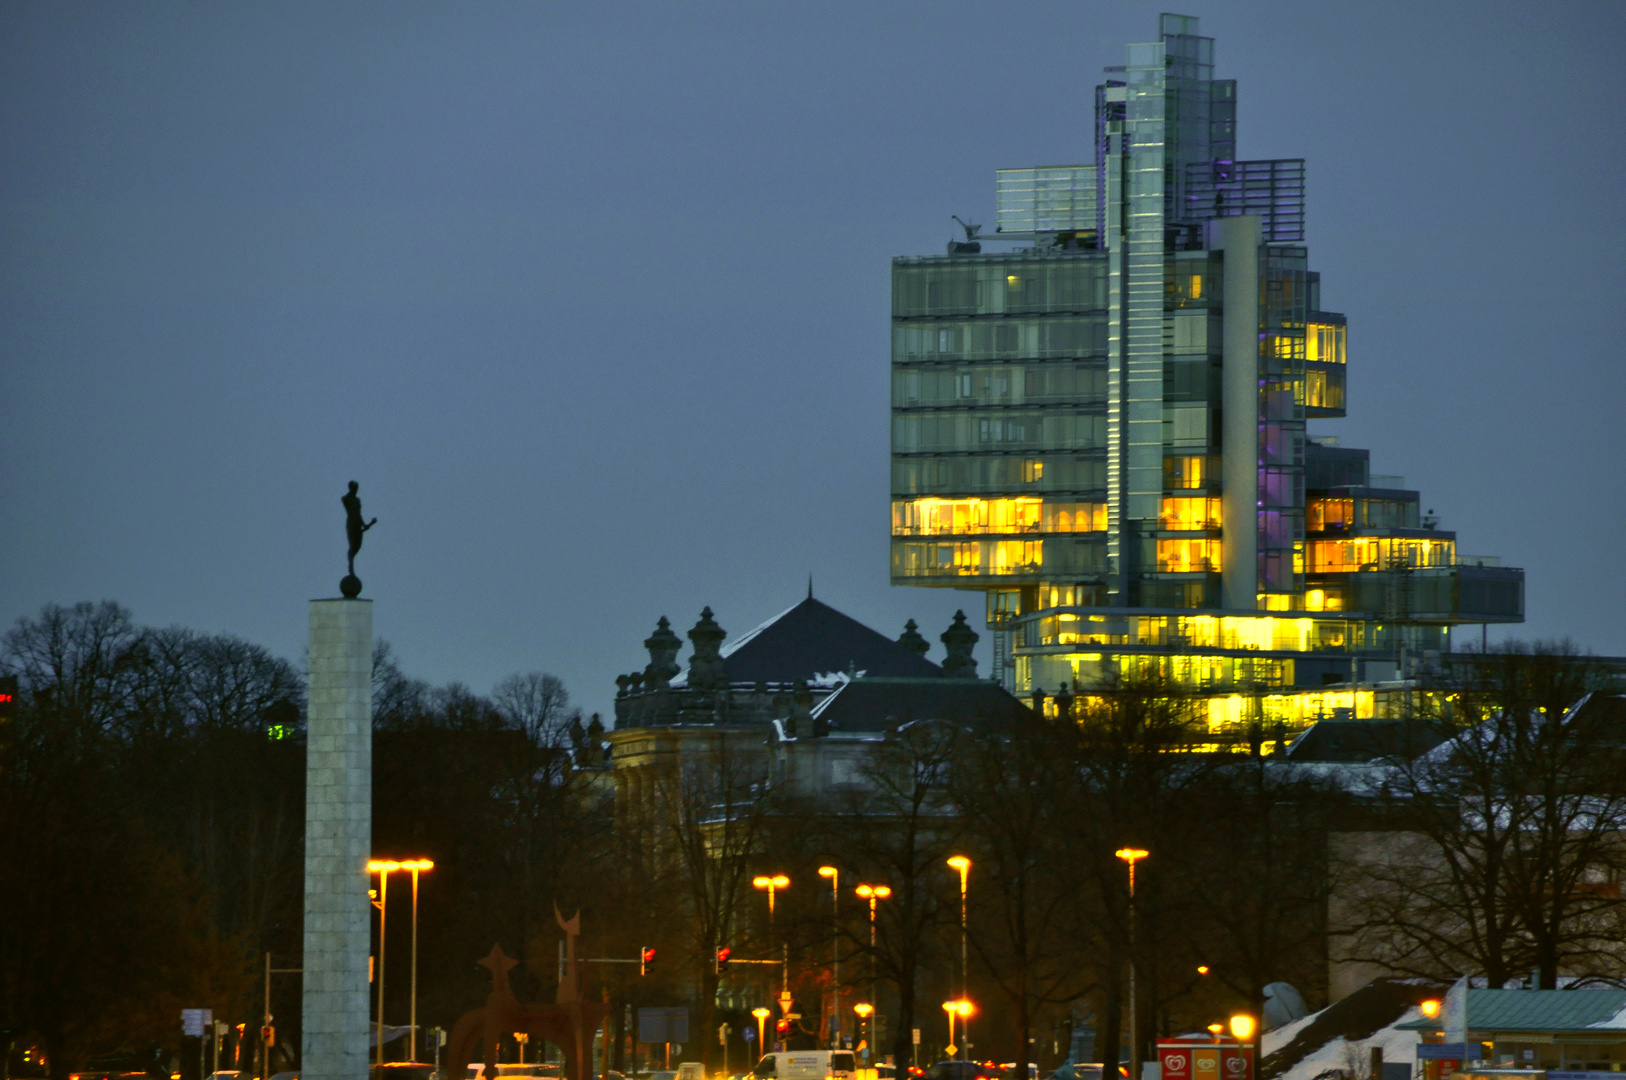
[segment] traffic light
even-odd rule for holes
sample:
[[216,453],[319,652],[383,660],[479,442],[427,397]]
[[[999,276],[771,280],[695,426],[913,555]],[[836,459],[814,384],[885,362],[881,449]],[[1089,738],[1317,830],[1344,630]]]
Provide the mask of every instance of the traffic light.
[[649,968],[655,961],[657,950],[653,947],[642,947],[640,957],[640,976],[647,975]]
[[717,949],[716,956],[716,970],[719,974],[727,967],[731,954],[731,947],[724,946]]
[[17,717],[19,682],[16,676],[0,677],[0,723],[14,721]]
[[271,1047],[275,1045],[275,1028],[271,1025],[264,1025],[261,1030],[261,1035],[262,1041],[266,1047]]
[[787,1018],[782,1018],[776,1021],[775,1030],[779,1035],[784,1036],[790,1031],[791,1025],[791,1021]]

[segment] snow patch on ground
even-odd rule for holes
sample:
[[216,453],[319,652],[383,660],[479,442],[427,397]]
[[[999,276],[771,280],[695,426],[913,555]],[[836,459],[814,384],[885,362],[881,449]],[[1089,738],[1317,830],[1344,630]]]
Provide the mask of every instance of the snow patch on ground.
[[[1411,1064],[1415,1061],[1416,1047],[1421,1040],[1420,1032],[1397,1029],[1396,1025],[1421,1019],[1423,1015],[1420,1009],[1412,1007],[1391,1025],[1380,1029],[1367,1039],[1349,1041],[1342,1037],[1335,1037],[1281,1074],[1278,1080],[1315,1080],[1319,1077],[1341,1076],[1355,1080],[1369,1080],[1371,1049],[1381,1046],[1385,1062]],[[1320,1014],[1312,1015],[1264,1035],[1262,1042],[1266,1053],[1285,1045],[1295,1034]]]

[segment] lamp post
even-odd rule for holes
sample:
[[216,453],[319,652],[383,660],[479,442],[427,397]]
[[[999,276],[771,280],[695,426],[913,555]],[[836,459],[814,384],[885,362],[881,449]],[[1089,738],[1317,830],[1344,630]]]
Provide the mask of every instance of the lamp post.
[[[947,859],[947,864],[959,873],[960,898],[961,960],[961,991],[960,1000],[965,1001],[969,1000],[968,979],[968,954],[967,899],[968,875],[973,862],[965,855],[956,855]],[[962,1036],[967,1034],[962,1027]]]
[[964,1036],[969,1018],[975,1010],[969,999],[960,999],[943,1002],[942,1006],[949,1019],[949,1050],[952,1056],[964,1057],[968,1048],[956,1044],[954,1033],[956,1016],[961,1020],[961,1035]]
[[[790,880],[787,875],[779,874],[770,876],[764,875],[756,876],[752,883],[754,887],[767,892],[770,921],[770,937],[773,933],[776,892],[788,887]],[[782,998],[788,998],[788,941],[783,943],[784,956],[782,964]],[[782,1011],[788,1012],[788,1007]]]
[[424,858],[401,862],[402,869],[410,871],[412,878],[412,938],[409,1031],[409,1061],[417,1061],[416,1046],[417,1028],[416,1015],[417,966],[418,946],[418,889],[420,872],[432,870],[435,866],[432,860]]
[[387,892],[388,873],[403,868],[396,860],[375,860],[368,861],[367,870],[380,875],[379,899],[377,905],[380,911],[380,927],[378,957],[376,968],[377,1003],[375,1063],[381,1066],[383,1062],[383,1028],[386,942]]
[[1135,924],[1135,864],[1150,853],[1146,850],[1126,847],[1116,851],[1114,855],[1127,863],[1129,892],[1128,941],[1130,955],[1129,978],[1129,1010],[1131,1080],[1139,1080],[1141,1049],[1138,1038],[1135,948],[1134,934]]
[[[869,916],[870,985],[869,992],[870,1011],[873,1012],[876,995],[876,924],[877,902],[890,897],[892,891],[889,886],[861,883],[856,887],[855,893],[868,902]],[[873,1037],[873,1026],[869,1033]]]
[[873,1053],[868,1044],[872,1044],[874,1040],[874,1028],[870,1020],[874,1013],[874,1007],[871,1003],[861,1002],[854,1005],[854,1010],[860,1019],[861,1026],[865,1031],[866,1051],[870,1051],[868,1056],[873,1058]]
[[766,1042],[765,1027],[767,1019],[771,1013],[770,1009],[759,1006],[751,1011],[757,1022],[759,1036],[758,1045],[761,1052],[766,1053]]
[[832,977],[834,1001],[832,1012],[832,1026],[831,1037],[833,1047],[840,1047],[840,1021],[841,1011],[839,952],[839,869],[833,866],[821,866],[818,870],[819,876],[830,878],[832,886],[832,913],[833,925],[832,948]]
[[416,1017],[418,877],[420,872],[433,869],[435,863],[427,858],[401,861],[372,859],[367,864],[367,870],[380,876],[377,906],[380,912],[380,927],[378,957],[376,971],[377,993],[377,1043],[375,1059],[378,1064],[383,1064],[384,1032],[385,944],[387,909],[387,881],[390,872],[403,870],[412,873],[412,927],[410,1009],[410,1057],[416,1061]]

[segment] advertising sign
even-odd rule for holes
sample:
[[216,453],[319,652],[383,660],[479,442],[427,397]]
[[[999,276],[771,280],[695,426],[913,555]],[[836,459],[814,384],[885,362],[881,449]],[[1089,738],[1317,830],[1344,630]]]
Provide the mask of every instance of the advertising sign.
[[1157,1057],[1163,1080],[1254,1080],[1254,1046],[1230,1041],[1200,1041],[1188,1039],[1167,1039],[1157,1041]]

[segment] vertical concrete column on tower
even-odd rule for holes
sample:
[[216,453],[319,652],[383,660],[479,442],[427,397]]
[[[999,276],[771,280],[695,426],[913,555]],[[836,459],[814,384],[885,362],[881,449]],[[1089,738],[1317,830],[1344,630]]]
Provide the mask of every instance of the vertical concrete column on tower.
[[365,599],[312,600],[310,618],[304,902],[302,1080],[366,1080],[368,1073],[370,911],[368,862],[371,845],[372,772],[371,749],[372,603]]
[[1224,252],[1222,358],[1222,579],[1223,607],[1235,610],[1257,608],[1258,574],[1259,343],[1260,321],[1259,272],[1260,219],[1255,215],[1216,218],[1209,223],[1208,248]]

